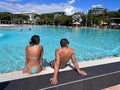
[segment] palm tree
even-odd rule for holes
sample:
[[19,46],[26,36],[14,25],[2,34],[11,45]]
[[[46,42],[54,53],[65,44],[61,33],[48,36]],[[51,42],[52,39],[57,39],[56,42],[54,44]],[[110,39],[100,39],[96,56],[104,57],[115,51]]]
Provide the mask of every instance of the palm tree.
[[35,23],[36,25],[40,24],[40,18],[38,17],[35,18]]
[[62,15],[58,14],[55,14],[54,17],[54,23],[58,25],[60,25],[60,16]]
[[81,15],[79,14],[75,14],[72,16],[73,22],[76,21],[80,23],[82,20]]

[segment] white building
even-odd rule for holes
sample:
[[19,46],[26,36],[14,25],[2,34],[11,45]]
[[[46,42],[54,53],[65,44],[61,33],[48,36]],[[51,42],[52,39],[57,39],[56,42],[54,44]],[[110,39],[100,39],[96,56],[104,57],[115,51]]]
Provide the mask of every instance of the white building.
[[104,11],[107,9],[105,9],[100,5],[96,5],[92,7],[89,11],[89,13],[94,14],[104,14]]
[[35,19],[35,17],[34,17],[36,13],[32,12],[20,12],[16,14],[21,14],[29,16],[29,20],[32,21],[36,20]]

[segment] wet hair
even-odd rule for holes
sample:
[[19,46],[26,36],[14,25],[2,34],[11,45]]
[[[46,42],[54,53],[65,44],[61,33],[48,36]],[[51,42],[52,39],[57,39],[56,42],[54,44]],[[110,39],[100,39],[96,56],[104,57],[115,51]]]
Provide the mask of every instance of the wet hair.
[[61,39],[60,43],[61,47],[65,47],[68,43],[69,45],[69,41],[65,38],[62,38],[64,39]]
[[40,37],[37,35],[33,35],[30,40],[29,44],[32,45],[36,45],[40,43]]

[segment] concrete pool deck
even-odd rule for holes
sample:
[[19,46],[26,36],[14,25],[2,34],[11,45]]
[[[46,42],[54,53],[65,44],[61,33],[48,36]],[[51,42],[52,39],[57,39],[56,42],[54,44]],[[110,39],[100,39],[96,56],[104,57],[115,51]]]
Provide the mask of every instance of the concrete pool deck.
[[120,90],[120,84],[113,86],[103,89],[104,90]]
[[[46,70],[42,71],[39,73],[31,75],[27,74],[23,74],[22,71],[16,71],[8,73],[1,73],[0,76],[0,82],[1,82],[17,79],[29,77],[42,75],[46,74],[53,73],[54,70],[50,67],[46,67]],[[109,63],[120,62],[120,57],[114,57],[112,58],[106,58],[95,60],[83,61],[78,63],[81,69],[82,68],[93,66],[105,64]],[[73,68],[70,68],[69,66],[64,69],[60,70],[61,71],[71,70]],[[73,66],[72,63],[71,65]]]
[[[86,79],[86,76],[84,77],[79,76],[77,75],[76,71],[75,74],[73,68],[69,67],[69,66],[64,69],[60,70],[60,74],[67,73],[62,76],[61,76],[59,77],[63,77],[63,76],[69,74],[67,75],[71,74],[76,75],[72,78],[77,78],[77,77],[79,78],[74,81],[75,82],[80,81],[82,83],[84,81],[88,82],[88,81],[97,78],[95,77],[102,78],[106,77],[106,75],[112,77],[112,78],[114,77],[110,75],[118,75],[120,72],[120,62],[119,64],[120,60],[120,57],[115,57],[111,58],[106,58],[98,60],[94,60],[79,62],[79,64],[80,68],[81,68],[88,72],[88,75]],[[31,75],[27,74],[23,74],[22,71],[18,71],[7,73],[0,74],[0,82],[2,85],[3,87],[3,84],[1,83],[7,82],[11,82],[15,81],[17,82],[24,79],[28,79],[28,77],[31,81],[32,79],[33,78],[44,77],[46,75],[47,78],[49,79],[53,73],[54,70],[52,68],[48,67],[46,67],[46,70],[41,72],[37,74]],[[45,88],[45,87],[41,89],[39,88],[40,89],[35,89],[36,90],[48,90],[49,88]],[[115,85],[116,83],[115,84],[107,85],[107,87],[104,87],[101,89],[105,88]],[[68,82],[66,81],[67,82],[62,81],[64,82],[60,83],[61,86],[62,84],[62,83],[67,85],[66,83]],[[48,85],[47,87],[49,86],[50,87],[49,83],[50,83],[48,79],[47,81]],[[120,84],[119,78],[117,84]],[[112,69],[110,71],[106,69]],[[95,75],[90,75],[89,73],[93,74]],[[105,70],[104,69],[107,71],[102,71],[100,70]],[[92,69],[93,70],[92,72],[94,73],[91,73],[91,71]],[[83,90],[88,90],[87,88]],[[112,68],[115,68],[113,71]],[[26,90],[24,89],[19,89],[22,90]],[[35,82],[34,80],[33,84]],[[33,89],[31,89],[31,90],[35,90]],[[43,78],[41,79],[44,80]],[[9,89],[4,89],[7,90]],[[52,90],[54,89],[49,89]],[[79,90],[81,89],[76,89]],[[98,89],[93,89],[96,90]],[[98,68],[98,72],[97,70]],[[59,84],[57,85],[59,86]],[[65,90],[64,88],[63,90]],[[70,90],[72,90],[71,88]],[[91,90],[90,88],[89,90]],[[99,88],[98,90],[100,90]],[[115,78],[116,80],[116,77]]]

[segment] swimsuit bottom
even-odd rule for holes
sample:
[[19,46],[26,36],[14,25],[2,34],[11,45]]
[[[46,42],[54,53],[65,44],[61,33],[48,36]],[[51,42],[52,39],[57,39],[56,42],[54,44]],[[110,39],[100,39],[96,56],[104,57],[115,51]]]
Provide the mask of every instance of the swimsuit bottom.
[[[54,68],[54,60],[50,62],[50,65],[53,69]],[[69,64],[64,65],[66,66],[60,66],[59,69],[63,69],[69,65]]]
[[37,68],[36,67],[32,67],[32,72],[34,75],[37,71]]

